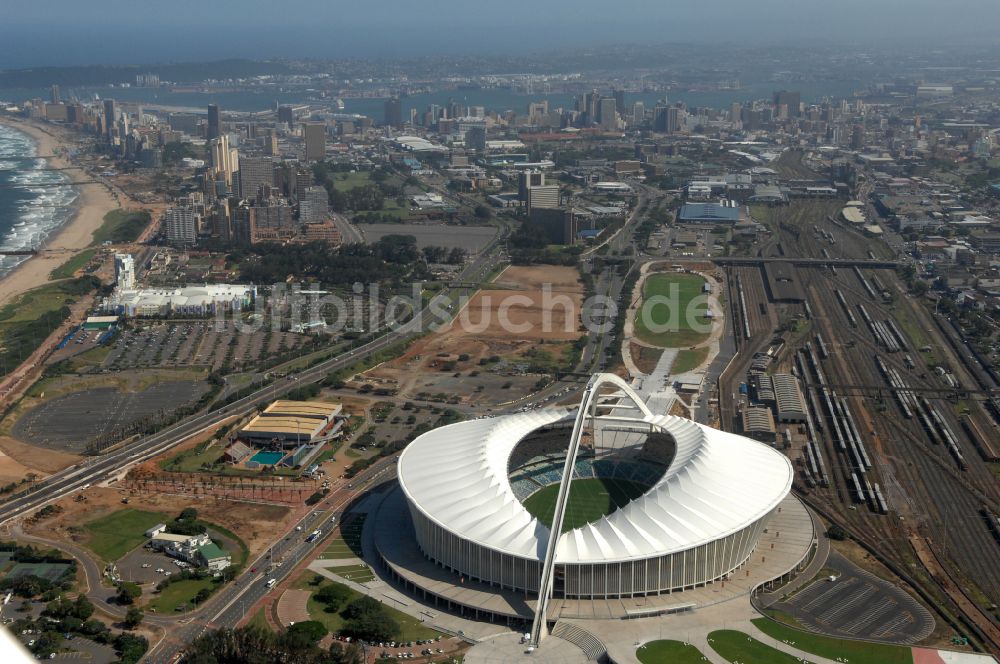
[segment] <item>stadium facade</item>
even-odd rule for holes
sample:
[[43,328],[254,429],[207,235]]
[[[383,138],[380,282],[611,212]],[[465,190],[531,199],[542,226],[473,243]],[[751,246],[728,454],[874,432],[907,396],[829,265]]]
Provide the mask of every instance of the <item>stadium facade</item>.
[[[634,393],[615,377],[604,377],[604,383],[615,379],[614,391],[586,406],[584,418],[567,409],[544,409],[444,426],[421,436],[408,446],[399,460],[398,478],[410,511],[419,548],[426,557],[445,568],[501,589],[538,593],[551,530],[523,504],[533,493],[560,482],[568,468],[575,477],[641,485],[641,495],[612,511],[564,532],[555,545],[551,596],[570,599],[601,599],[672,593],[725,578],[748,561],[770,517],[790,491],[794,471],[785,456],[761,443],[677,417],[651,414]],[[589,430],[579,433],[574,424],[587,419]]]

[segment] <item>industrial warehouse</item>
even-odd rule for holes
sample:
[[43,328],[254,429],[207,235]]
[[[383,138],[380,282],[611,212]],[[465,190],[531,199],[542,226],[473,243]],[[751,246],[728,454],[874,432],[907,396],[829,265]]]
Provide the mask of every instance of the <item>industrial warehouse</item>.
[[239,430],[239,437],[245,441],[257,443],[276,443],[282,446],[313,443],[334,434],[339,427],[338,415],[342,412],[342,405],[334,403],[279,400],[274,402]]

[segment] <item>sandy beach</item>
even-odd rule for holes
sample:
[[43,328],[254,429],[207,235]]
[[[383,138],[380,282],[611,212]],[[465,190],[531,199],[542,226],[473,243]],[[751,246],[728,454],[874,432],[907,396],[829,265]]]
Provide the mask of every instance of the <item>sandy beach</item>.
[[[77,210],[70,220],[55,232],[46,242],[43,252],[28,259],[0,280],[0,307],[19,295],[48,281],[50,273],[77,253],[90,245],[94,231],[100,228],[106,213],[119,207],[118,203],[102,184],[78,185],[80,196],[76,203]],[[63,130],[5,117],[0,119],[5,124],[32,136],[38,142],[38,155],[62,155],[63,138],[59,135]],[[84,171],[74,169],[65,172],[73,183],[92,179]],[[50,166],[63,167],[72,165],[64,156],[56,156],[49,159]]]

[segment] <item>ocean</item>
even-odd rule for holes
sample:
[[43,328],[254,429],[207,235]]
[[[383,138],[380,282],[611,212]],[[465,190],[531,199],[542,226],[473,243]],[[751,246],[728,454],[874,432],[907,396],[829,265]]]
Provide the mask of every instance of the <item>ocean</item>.
[[[11,251],[40,248],[49,236],[73,216],[78,193],[63,172],[43,170],[48,166],[46,160],[37,158],[37,144],[31,136],[0,123],[0,251]],[[0,277],[8,273],[29,256],[1,255],[0,260]]]

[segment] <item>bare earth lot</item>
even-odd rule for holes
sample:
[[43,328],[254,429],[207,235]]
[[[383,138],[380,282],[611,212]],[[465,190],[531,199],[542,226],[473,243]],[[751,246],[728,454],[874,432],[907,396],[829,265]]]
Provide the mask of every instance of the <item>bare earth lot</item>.
[[492,226],[456,226],[440,224],[432,225],[402,224],[356,224],[368,243],[374,243],[387,235],[414,235],[418,247],[437,246],[462,249],[468,252],[479,252],[497,233],[497,228]]

